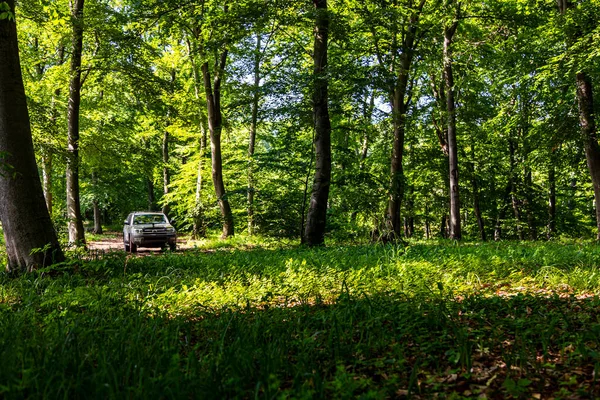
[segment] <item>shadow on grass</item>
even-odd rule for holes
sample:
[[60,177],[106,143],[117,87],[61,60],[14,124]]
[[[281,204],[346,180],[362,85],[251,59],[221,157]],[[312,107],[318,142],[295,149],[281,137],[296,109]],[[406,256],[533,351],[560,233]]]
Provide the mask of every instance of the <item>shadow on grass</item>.
[[[485,246],[363,246],[308,249],[189,251],[152,257],[132,257],[118,251],[93,260],[76,260],[15,278],[0,274],[0,397],[89,398],[210,398],[289,397],[300,398],[430,396],[455,392],[465,396],[484,394],[489,397],[538,397],[597,396],[600,331],[599,300],[594,297],[580,299],[567,294],[495,296],[493,291],[477,294],[473,286],[505,279],[512,284],[558,284],[578,268],[591,283],[599,257],[595,246]],[[540,278],[540,271],[552,272],[559,271]]]
[[148,305],[148,298],[135,300],[127,292],[106,286],[78,286],[67,280],[60,285],[37,285],[34,281],[21,284],[20,302],[0,304],[0,339],[2,346],[0,369],[0,396],[7,399],[30,397],[57,398],[198,398],[301,397],[322,398],[367,396],[373,398],[413,396],[431,397],[435,393],[484,394],[489,397],[544,397],[571,394],[585,396],[599,395],[596,377],[599,362],[597,345],[600,341],[599,300],[595,298],[580,300],[570,297],[539,297],[519,295],[511,298],[471,296],[458,301],[441,293],[425,298],[407,299],[405,295],[392,293],[356,297],[344,291],[330,303],[301,304],[293,307],[261,306],[211,308],[198,308],[183,315]]

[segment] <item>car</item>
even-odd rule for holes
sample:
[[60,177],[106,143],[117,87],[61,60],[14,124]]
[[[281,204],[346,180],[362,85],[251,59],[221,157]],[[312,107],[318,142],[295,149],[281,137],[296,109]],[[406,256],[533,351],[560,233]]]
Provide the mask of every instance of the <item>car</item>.
[[168,245],[171,251],[176,250],[176,231],[169,221],[166,215],[161,212],[139,211],[130,213],[124,221],[123,236],[123,240],[125,251],[135,253],[139,247],[152,248],[163,248]]

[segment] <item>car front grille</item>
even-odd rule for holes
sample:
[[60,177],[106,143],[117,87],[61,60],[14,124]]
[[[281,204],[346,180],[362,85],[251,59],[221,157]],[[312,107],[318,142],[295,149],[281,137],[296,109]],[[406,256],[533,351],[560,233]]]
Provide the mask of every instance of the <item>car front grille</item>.
[[144,228],[143,231],[144,234],[148,233],[149,234],[166,234],[167,232],[166,228]]

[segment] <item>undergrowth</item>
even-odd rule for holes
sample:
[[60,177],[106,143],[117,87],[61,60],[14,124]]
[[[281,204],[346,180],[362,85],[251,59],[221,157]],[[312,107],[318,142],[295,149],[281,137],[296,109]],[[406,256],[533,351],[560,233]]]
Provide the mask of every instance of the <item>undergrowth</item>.
[[600,330],[600,247],[589,243],[493,243],[487,244],[415,243],[407,247],[364,245],[307,249],[269,244],[261,246],[232,241],[219,243],[202,242],[193,250],[138,258],[119,251],[89,260],[83,253],[63,264],[16,277],[0,274],[0,398],[89,398],[363,398],[431,397],[546,398],[591,397],[600,395],[598,382]]

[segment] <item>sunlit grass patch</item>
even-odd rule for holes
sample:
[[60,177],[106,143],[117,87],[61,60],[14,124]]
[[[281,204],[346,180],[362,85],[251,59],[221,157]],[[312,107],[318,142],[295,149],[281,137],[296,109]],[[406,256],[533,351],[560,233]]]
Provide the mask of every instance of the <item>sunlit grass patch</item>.
[[594,381],[599,366],[600,321],[598,268],[600,252],[595,244],[517,243],[484,244],[414,243],[407,247],[384,245],[333,246],[315,249],[260,243],[249,245],[231,240],[224,246],[212,244],[181,252],[139,257],[120,252],[109,253],[99,259],[75,258],[63,264],[17,277],[0,274],[0,342],[5,343],[0,366],[0,397],[17,398],[26,395],[56,397],[162,397],[167,386],[171,397],[355,397],[392,398],[411,395],[424,398],[455,392],[457,396],[519,397],[556,396],[561,391],[574,395],[598,395]]

